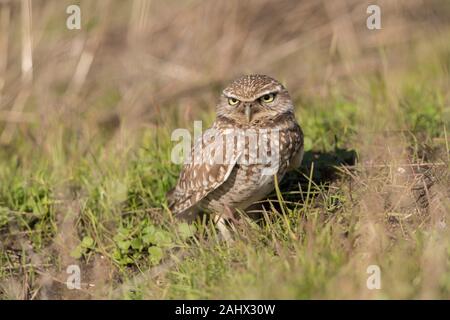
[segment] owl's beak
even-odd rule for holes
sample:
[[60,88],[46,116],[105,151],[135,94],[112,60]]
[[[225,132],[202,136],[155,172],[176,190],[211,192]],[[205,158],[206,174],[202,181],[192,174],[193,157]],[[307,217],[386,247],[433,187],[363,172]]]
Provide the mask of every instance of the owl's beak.
[[245,105],[245,115],[248,122],[250,123],[252,114],[251,106],[252,105],[249,104]]

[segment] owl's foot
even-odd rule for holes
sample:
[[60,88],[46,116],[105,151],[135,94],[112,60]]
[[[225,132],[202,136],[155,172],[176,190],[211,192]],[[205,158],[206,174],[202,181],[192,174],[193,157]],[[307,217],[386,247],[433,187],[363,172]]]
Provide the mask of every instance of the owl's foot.
[[234,240],[228,227],[227,228],[227,223],[224,217],[222,216],[216,216],[215,222],[218,229],[221,237],[224,241],[228,243],[232,243],[235,241]]
[[234,215],[234,211],[229,206],[225,205],[224,207],[224,211],[222,215],[217,215],[215,219],[216,224],[219,230],[221,237],[228,243],[232,243],[234,240],[230,231],[230,227],[233,231],[236,231],[233,224],[234,223],[238,222],[237,221]]

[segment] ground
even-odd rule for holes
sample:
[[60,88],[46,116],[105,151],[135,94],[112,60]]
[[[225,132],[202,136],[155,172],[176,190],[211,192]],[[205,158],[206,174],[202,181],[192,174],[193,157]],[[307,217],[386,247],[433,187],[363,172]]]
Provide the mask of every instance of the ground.
[[[217,67],[218,78],[206,77],[186,89],[171,86],[173,81],[186,82],[181,65],[163,65],[164,71],[177,70],[179,78],[150,90],[144,79],[157,79],[150,66],[136,68],[142,60],[119,55],[122,40],[114,35],[120,28],[95,33],[92,39],[105,38],[100,44],[93,40],[79,53],[97,55],[84,81],[53,64],[84,70],[75,60],[59,61],[57,55],[70,55],[64,40],[49,30],[46,40],[55,60],[50,63],[37,44],[33,85],[19,79],[14,68],[9,68],[1,108],[14,108],[22,103],[33,120],[13,121],[0,115],[1,146],[0,151],[0,296],[4,299],[110,299],[267,299],[356,298],[393,299],[450,298],[450,136],[450,58],[449,29],[443,26],[439,31],[407,42],[363,47],[353,65],[343,58],[347,52],[338,45],[321,52],[327,64],[309,64],[299,80],[294,69],[284,64],[297,62],[296,57],[268,60],[267,72],[285,82],[295,102],[297,118],[305,133],[305,156],[301,167],[287,176],[265,202],[262,220],[256,221],[243,217],[233,232],[234,243],[223,242],[208,219],[196,225],[175,222],[168,210],[165,194],[175,184],[180,167],[171,162],[171,132],[178,127],[192,130],[194,120],[202,120],[205,128],[214,120],[214,104],[221,89],[235,73],[260,70],[249,52],[249,67]],[[80,266],[81,290],[69,290],[66,285],[69,265]],[[380,288],[370,288],[367,284],[374,266],[380,270]],[[152,35],[171,34],[169,29],[151,25]],[[95,20],[86,34],[88,38],[103,24]],[[114,73],[124,64],[130,74]],[[80,40],[67,32],[70,42]],[[134,51],[143,54],[138,44]],[[121,11],[117,2],[112,9]],[[47,18],[48,25],[58,22]],[[11,67],[16,61],[9,57]]]

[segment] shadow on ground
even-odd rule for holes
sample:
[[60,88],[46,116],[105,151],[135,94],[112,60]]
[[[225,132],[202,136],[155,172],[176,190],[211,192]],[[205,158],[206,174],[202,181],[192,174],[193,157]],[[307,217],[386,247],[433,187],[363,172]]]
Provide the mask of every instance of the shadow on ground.
[[338,175],[338,167],[342,165],[354,165],[356,158],[356,151],[352,150],[336,148],[333,152],[325,152],[309,151],[305,152],[300,170],[289,172],[284,178],[280,185],[280,189],[283,193],[285,191],[298,190],[298,184],[306,186],[308,185],[308,179],[311,175],[311,170],[313,170],[312,175],[312,180],[315,184],[320,185],[330,183],[337,179]]
[[[339,177],[339,172],[338,167],[343,165],[348,166],[354,165],[357,157],[356,150],[336,148],[335,150],[328,152],[309,151],[305,152],[301,167],[298,170],[287,173],[280,184],[280,190],[285,201],[297,203],[302,201],[302,196],[298,191],[302,190],[304,193],[308,190],[309,176],[314,184],[326,188]],[[260,212],[263,208],[270,212],[270,203],[266,200],[265,202],[256,204],[247,210],[247,213],[254,212]],[[280,209],[277,204],[278,200],[274,191],[268,198],[277,211]]]

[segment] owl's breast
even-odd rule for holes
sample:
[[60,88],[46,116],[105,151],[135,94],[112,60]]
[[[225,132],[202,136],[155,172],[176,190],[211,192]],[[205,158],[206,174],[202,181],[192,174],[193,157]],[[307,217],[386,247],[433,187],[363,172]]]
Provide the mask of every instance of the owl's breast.
[[[207,196],[202,202],[201,207],[207,211],[222,212],[225,205],[232,208],[242,209],[243,210],[247,208],[254,202],[264,199],[274,188],[274,174],[266,174],[266,165],[237,165],[226,182]],[[281,179],[285,172],[284,171],[277,170],[275,174]]]
[[225,206],[244,210],[254,203],[265,198],[274,189],[275,183],[274,176],[280,182],[289,168],[297,167],[301,156],[296,156],[303,147],[302,135],[299,127],[294,122],[289,124],[276,130],[258,130],[255,135],[242,139],[237,139],[237,143],[234,146],[233,154],[240,154],[237,162],[226,181],[216,189],[210,193],[201,201],[200,206],[203,210],[218,212],[223,212]]

